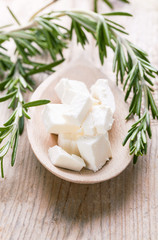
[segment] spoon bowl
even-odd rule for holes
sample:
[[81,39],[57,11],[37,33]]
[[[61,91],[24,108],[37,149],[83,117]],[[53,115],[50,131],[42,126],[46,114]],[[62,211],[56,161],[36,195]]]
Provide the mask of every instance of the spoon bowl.
[[[109,133],[112,151],[112,159],[105,164],[100,170],[95,173],[87,169],[83,169],[79,172],[72,171],[56,167],[52,164],[48,156],[48,148],[53,146],[57,144],[57,136],[52,134],[47,133],[42,120],[41,114],[44,106],[40,106],[35,108],[32,108],[28,111],[32,119],[28,122],[27,127],[28,137],[32,148],[37,158],[43,166],[55,175],[65,180],[72,182],[86,184],[92,184],[108,180],[116,176],[124,170],[130,162],[132,157],[129,155],[129,151],[128,144],[123,147],[122,143],[130,127],[135,121],[131,120],[126,123],[125,118],[128,114],[128,105],[124,101],[123,94],[116,86],[112,81],[109,81],[109,85],[114,95],[116,106],[116,110],[114,114],[114,122],[112,128]],[[60,102],[55,92],[54,88],[58,82],[62,77],[66,77],[72,79],[83,81],[87,86],[88,88],[95,83],[98,78],[106,78],[106,76],[99,70],[87,62],[81,61],[69,64],[62,70],[57,72],[46,79],[36,90],[32,96],[30,101],[34,101],[40,99],[49,99],[53,103],[58,103]]]

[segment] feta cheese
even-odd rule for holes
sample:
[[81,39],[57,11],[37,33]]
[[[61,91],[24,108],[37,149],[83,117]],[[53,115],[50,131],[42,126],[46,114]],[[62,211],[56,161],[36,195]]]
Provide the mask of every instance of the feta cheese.
[[69,133],[65,134],[59,134],[58,137],[58,145],[63,148],[66,152],[70,154],[74,154],[80,156],[79,150],[78,149],[77,142],[76,142],[78,137],[82,135],[73,134]]
[[111,129],[113,122],[113,116],[112,112],[110,108],[105,106],[106,105],[96,105],[98,106],[94,106],[92,110],[92,115],[94,127],[95,127],[98,134],[104,134],[109,130]]
[[58,134],[58,146],[55,146],[49,149],[49,156],[53,164],[56,166],[72,170],[79,171],[85,166],[89,169],[95,172],[99,170],[104,165],[108,159],[112,157],[111,148],[107,131],[111,129],[113,122],[113,114],[115,110],[115,104],[113,95],[109,86],[108,85],[108,81],[104,79],[98,79],[96,83],[91,88],[91,95],[89,92],[85,84],[79,81],[62,78],[55,88],[57,94],[62,103],[63,104],[49,104],[45,106],[43,113],[43,118],[47,131],[50,133]]
[[110,108],[105,106],[106,105],[96,105],[94,106],[93,106],[91,111],[88,114],[82,125],[83,131],[84,131],[84,135],[91,136],[93,136],[97,134],[104,134],[109,130],[111,129],[113,122],[112,112]]
[[72,101],[70,106],[72,107],[67,111],[64,113],[64,117],[68,120],[66,121],[73,122],[71,123],[78,125],[79,127],[85,118],[87,114],[90,110],[92,106],[92,101],[90,97],[85,95],[76,95]]
[[80,171],[84,166],[85,168],[85,164],[82,158],[78,157],[79,156],[71,155],[69,154],[60,147],[56,145],[48,150],[49,157],[53,165],[64,168],[76,171]]
[[83,131],[84,131],[84,135],[88,136],[92,136],[96,135],[96,128],[94,124],[93,116],[92,112],[93,110],[90,112],[89,112],[82,125]]
[[89,97],[89,92],[86,86],[83,82],[75,80],[71,80],[64,78],[62,78],[57,85],[56,84],[55,90],[58,96],[62,103],[67,104],[71,104],[72,101],[76,95],[80,95],[80,94],[84,95],[88,95]]
[[84,166],[82,167],[86,167],[86,165],[83,159],[80,157],[74,154],[72,154],[72,157],[78,161]]
[[115,102],[113,94],[108,84],[108,80],[104,79],[98,79],[95,84],[91,86],[91,93],[92,97],[93,97],[99,100],[101,103],[102,104],[111,108],[113,114],[115,111]]
[[57,84],[55,87],[55,90],[57,95],[60,100],[62,99],[64,91],[68,84],[68,81],[70,81],[66,78],[62,78]]
[[94,171],[95,172],[99,170],[106,162],[111,156],[111,150],[110,143],[107,137],[107,134],[103,135],[99,135],[91,137],[89,136],[85,136],[78,139],[77,142],[78,148],[82,158],[85,160],[87,168]]
[[79,130],[79,127],[72,122],[69,121],[64,118],[65,111],[66,112],[70,110],[70,106],[69,105],[61,104],[47,104],[44,109],[43,114],[42,113],[43,117],[44,124],[46,128],[49,133],[53,133],[55,134],[71,132],[71,133],[76,132]]

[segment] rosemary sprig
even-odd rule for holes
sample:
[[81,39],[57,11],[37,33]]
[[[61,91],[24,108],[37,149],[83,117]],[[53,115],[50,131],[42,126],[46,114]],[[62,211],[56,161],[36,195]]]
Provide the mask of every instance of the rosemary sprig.
[[[119,15],[124,16],[132,16],[128,13],[116,12],[101,14],[90,11],[78,10],[72,10],[70,11],[55,11],[39,16],[34,15],[28,25],[19,27],[13,30],[0,32],[0,47],[4,50],[3,43],[12,39],[15,44],[15,52],[17,56],[17,60],[14,64],[5,53],[0,60],[0,70],[3,75],[7,71],[9,72],[0,83],[0,91],[7,90],[6,95],[0,98],[1,102],[10,99],[9,108],[13,108],[13,113],[3,127],[0,128],[0,141],[4,143],[0,150],[1,170],[3,177],[3,157],[8,153],[9,148],[13,148],[11,165],[14,165],[19,136],[22,132],[24,124],[24,117],[30,118],[27,112],[28,108],[34,106],[47,103],[47,100],[37,101],[30,103],[25,103],[23,95],[27,90],[32,91],[32,86],[33,82],[31,76],[34,74],[45,71],[51,72],[55,66],[63,62],[63,51],[67,44],[72,38],[74,32],[77,37],[77,42],[84,47],[88,42],[87,33],[90,33],[96,42],[98,49],[100,60],[102,64],[107,56],[107,48],[111,48],[114,52],[113,69],[116,73],[116,84],[119,80],[123,85],[125,93],[125,102],[131,93],[132,99],[129,109],[129,114],[126,120],[137,114],[138,120],[129,131],[123,145],[129,140],[130,154],[134,154],[134,162],[136,162],[138,156],[146,153],[147,147],[147,135],[151,138],[150,119],[150,109],[153,118],[158,118],[158,110],[152,95],[152,88],[153,84],[152,80],[158,72],[149,62],[147,53],[140,49],[132,43],[124,38],[121,34],[127,34],[123,26],[111,20],[109,16]],[[51,57],[52,61],[48,64],[33,62],[32,57],[39,55],[43,55],[46,51]],[[71,26],[69,30],[56,21],[65,16],[70,18],[71,22]],[[142,103],[142,99],[144,99],[144,109]],[[60,55],[62,60],[57,61]]]
[[[30,119],[30,117],[27,112],[29,107],[38,106],[40,105],[49,103],[49,101],[47,100],[40,100],[33,102],[25,103],[23,97],[23,93],[27,92],[26,91],[26,90],[33,91],[32,84],[33,83],[30,77],[30,69],[29,71],[22,65],[22,61],[19,59],[17,59],[16,63],[11,65],[12,66],[8,74],[4,80],[0,82],[0,90],[7,90],[7,92],[4,96],[0,97],[0,102],[4,102],[5,101],[10,100],[10,102],[8,108],[12,108],[13,112],[9,118],[3,125],[3,127],[0,127],[0,142],[2,145],[0,149],[1,169],[1,173],[2,177],[4,176],[3,165],[3,159],[4,157],[7,153],[10,147],[12,149],[11,165],[13,166],[15,161],[17,148],[18,144],[19,135],[21,135],[23,131],[24,125],[24,117]],[[44,68],[48,69],[48,65]],[[57,63],[53,63],[54,65]]]
[[[130,139],[129,146],[130,150],[130,154],[134,154],[134,163],[136,163],[138,156],[141,155],[146,154],[147,148],[147,134],[151,139],[152,133],[151,135],[150,120],[150,116],[149,109],[151,112],[153,119],[158,119],[158,109],[152,95],[153,90],[152,86],[153,86],[152,78],[155,78],[155,76],[158,72],[149,62],[147,53],[142,50],[133,44],[131,42],[120,37],[118,37],[116,43],[114,58],[113,63],[113,71],[116,71],[117,75],[117,83],[119,77],[123,85],[123,89],[125,92],[125,101],[128,99],[130,94],[132,93],[132,98],[129,109],[129,114],[126,118],[127,120],[134,115],[138,115],[138,121],[132,126],[127,135],[123,143],[124,146],[129,138]],[[144,98],[144,108],[141,106]]]

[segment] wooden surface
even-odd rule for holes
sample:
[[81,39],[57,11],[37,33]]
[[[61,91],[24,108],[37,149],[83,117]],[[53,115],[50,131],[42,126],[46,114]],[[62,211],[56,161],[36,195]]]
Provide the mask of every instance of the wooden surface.
[[[157,141],[158,137],[158,125],[156,121],[152,127],[153,134],[152,141],[149,141],[147,156],[141,158],[135,167],[131,163],[127,169],[117,177],[101,184],[89,185],[85,185],[73,184],[62,180],[54,176],[49,172],[38,162],[31,149],[26,134],[26,129],[20,140],[20,145],[16,162],[14,168],[10,168],[10,155],[5,158],[5,179],[0,181],[0,239],[3,240],[59,240],[63,239],[104,240],[158,240],[158,234],[158,145]],[[130,33],[130,39],[149,52],[151,61],[158,67],[158,4],[157,0],[131,0],[132,4],[128,6],[117,2],[115,4],[116,10],[127,10],[135,15],[134,19],[120,20],[127,28]],[[0,0],[0,20],[1,24],[6,23],[10,20],[4,6],[8,4],[24,21],[31,15],[36,8],[41,6],[48,1],[36,0]],[[86,7],[91,4],[91,0],[60,0],[60,7]],[[71,46],[71,51],[66,51],[68,62],[82,51],[73,43]],[[87,53],[96,65],[100,66],[92,41],[92,47],[87,49]],[[0,104],[0,124],[8,117],[8,111],[3,104]],[[110,56],[102,69],[111,78],[111,61]],[[155,96],[158,100],[158,92],[155,90]],[[158,86],[158,82],[156,79],[156,89]]]

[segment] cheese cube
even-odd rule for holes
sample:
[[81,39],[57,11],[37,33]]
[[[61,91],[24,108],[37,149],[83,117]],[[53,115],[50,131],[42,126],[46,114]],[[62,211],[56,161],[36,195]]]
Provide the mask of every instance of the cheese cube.
[[64,117],[68,120],[66,121],[73,122],[71,123],[78,125],[79,127],[85,118],[87,114],[90,110],[92,106],[92,101],[90,97],[85,95],[76,95],[72,101],[70,106],[72,107],[68,110],[68,111],[64,113]]
[[97,99],[102,103],[100,104],[104,104],[105,106],[109,106],[111,109],[113,114],[115,111],[115,102],[113,94],[108,84],[108,80],[104,79],[98,79],[95,84],[91,86],[91,91],[92,97],[96,98]]
[[92,112],[93,111],[89,112],[82,125],[83,131],[84,131],[84,135],[88,136],[92,136],[96,135],[96,128],[94,124],[93,116]]
[[93,136],[97,134],[104,134],[109,130],[111,129],[113,122],[112,112],[110,108],[105,106],[106,105],[96,105],[94,106],[93,106],[91,111],[89,112],[82,125],[83,131],[84,131],[84,135],[89,136]]
[[82,158],[85,160],[87,168],[94,171],[95,172],[99,170],[106,162],[111,156],[111,149],[109,140],[107,138],[107,134],[103,135],[99,135],[91,137],[89,136],[85,136],[78,139],[77,142],[78,148]]
[[63,104],[47,104],[44,109],[43,114],[42,112],[44,124],[46,128],[49,133],[53,133],[55,134],[71,132],[72,133],[77,131],[78,129],[79,131],[79,127],[72,122],[69,121],[64,118],[64,114],[68,111],[70,110],[70,106]]
[[95,127],[98,134],[104,134],[109,130],[111,129],[113,122],[112,112],[110,108],[105,106],[106,105],[96,105],[98,106],[94,106],[92,110],[93,123]]
[[84,167],[86,167],[86,165],[83,159],[77,155],[73,154],[72,153],[72,157],[80,162],[83,166]]
[[68,83],[69,80],[66,78],[62,78],[57,84],[55,87],[55,89],[56,93],[60,100],[61,100],[65,89],[67,87]]
[[62,78],[57,85],[56,84],[55,90],[58,96],[62,103],[67,104],[71,104],[72,101],[75,96],[79,94],[86,95],[90,96],[89,95],[89,92],[86,86],[83,82],[75,80],[71,80],[63,78]]
[[69,154],[60,147],[56,145],[55,147],[49,148],[48,152],[50,160],[51,160],[52,164],[58,167],[65,168],[70,170],[79,171],[84,167],[85,167],[85,164],[82,158],[78,157],[79,156],[71,155]]
[[80,156],[79,150],[78,149],[77,142],[76,142],[78,137],[82,135],[68,133],[66,134],[59,134],[58,137],[58,145],[63,148],[66,152],[70,154],[74,154]]

